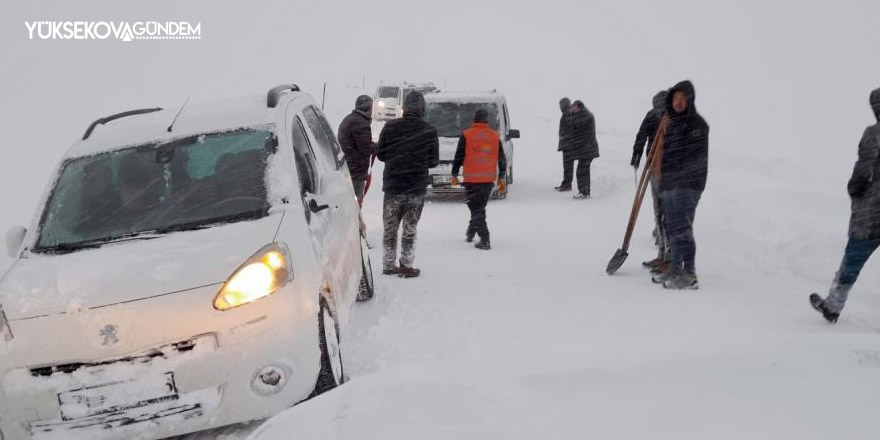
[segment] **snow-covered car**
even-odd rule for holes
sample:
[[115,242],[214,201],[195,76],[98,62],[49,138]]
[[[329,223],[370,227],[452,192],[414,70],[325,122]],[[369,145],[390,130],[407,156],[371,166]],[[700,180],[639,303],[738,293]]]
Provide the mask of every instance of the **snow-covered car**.
[[[519,130],[511,129],[508,109],[505,96],[495,90],[486,92],[438,92],[425,95],[426,103],[426,120],[437,129],[440,143],[440,164],[430,170],[429,193],[452,193],[465,191],[462,186],[454,186],[450,184],[452,164],[461,133],[471,127],[476,109],[486,109],[489,114],[489,124],[492,129],[498,132],[501,138],[507,165],[506,181],[508,185],[513,184],[514,154],[514,146],[512,140],[520,137]],[[502,198],[507,195],[496,190],[492,192],[494,198]]]
[[373,288],[371,265],[359,226],[359,210],[336,136],[312,98],[294,85],[281,85],[263,96],[185,106],[182,110],[142,109],[97,119],[65,155],[42,200],[31,229],[13,228],[6,243],[15,261],[0,283],[0,439],[38,438],[161,438],[265,417],[336,386],[344,381],[340,340],[354,301],[370,299]]
[[381,85],[377,88],[374,100],[373,117],[375,120],[382,121],[399,118],[403,113],[402,107],[405,100],[410,93],[417,91],[423,94],[433,93],[439,89],[431,83],[415,84],[404,82],[403,85]]

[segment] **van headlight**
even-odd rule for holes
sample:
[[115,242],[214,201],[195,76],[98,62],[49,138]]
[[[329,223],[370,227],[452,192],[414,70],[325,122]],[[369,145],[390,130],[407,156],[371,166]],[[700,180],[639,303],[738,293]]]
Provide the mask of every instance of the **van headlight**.
[[377,105],[379,106],[377,107],[384,108],[385,106],[385,102],[383,101],[379,101]]
[[10,328],[5,314],[0,307],[0,342],[12,342],[13,336]]
[[240,266],[224,284],[213,301],[214,308],[220,311],[224,311],[247,304],[268,296],[283,287],[293,279],[293,274],[290,264],[289,252],[285,244],[275,243],[266,246]]

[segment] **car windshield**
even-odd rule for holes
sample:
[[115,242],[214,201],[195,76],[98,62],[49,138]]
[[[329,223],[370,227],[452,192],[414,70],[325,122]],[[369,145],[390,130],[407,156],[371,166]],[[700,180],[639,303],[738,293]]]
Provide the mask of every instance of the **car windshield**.
[[440,137],[456,137],[460,136],[461,132],[471,127],[476,110],[481,109],[486,109],[489,114],[489,124],[492,129],[497,131],[500,127],[497,106],[492,103],[468,103],[446,102],[428,102],[426,109],[426,116],[427,122],[436,128]]
[[260,218],[268,214],[266,179],[267,160],[275,147],[273,134],[265,130],[240,130],[193,136],[164,143],[153,143],[71,160],[65,163],[41,218],[40,234],[34,252],[69,252],[121,240],[143,237],[175,231],[204,228],[210,225]]
[[379,87],[377,93],[377,98],[397,98],[399,91],[399,87],[393,87],[386,86],[382,87]]

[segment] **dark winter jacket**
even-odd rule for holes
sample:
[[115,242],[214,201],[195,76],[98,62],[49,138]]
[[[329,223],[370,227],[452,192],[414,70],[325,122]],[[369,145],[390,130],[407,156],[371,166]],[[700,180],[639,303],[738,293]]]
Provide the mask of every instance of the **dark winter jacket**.
[[355,110],[344,118],[339,127],[338,134],[338,139],[344,154],[352,179],[365,179],[367,175],[369,167],[370,157],[376,153],[376,147],[372,140],[372,136],[370,120],[366,113]]
[[566,106],[561,106],[560,110],[562,113],[559,124],[559,142],[557,151],[567,151],[570,143],[570,138],[572,130],[572,119],[570,109],[570,103]]
[[570,137],[569,151],[574,152],[580,158],[591,160],[599,157],[599,149],[596,135],[595,120],[593,115],[588,109],[584,108],[580,112],[571,114],[571,119],[572,129]]
[[[655,135],[658,129],[660,122],[665,114],[665,108],[667,92],[663,91],[656,93],[652,101],[653,107],[645,116],[641,124],[634,143],[633,152],[631,163],[632,166],[638,166],[644,151],[644,155],[649,156],[653,145]],[[647,140],[647,149],[644,148]]]
[[[661,166],[660,191],[675,189],[690,189],[703,192],[706,185],[708,166],[708,143],[709,127],[705,120],[699,115],[695,106],[695,91],[691,81],[682,81],[669,90],[666,100],[666,112],[670,119],[665,132]],[[688,103],[687,109],[682,113],[676,113],[672,106],[674,94],[680,91],[685,93]]]
[[849,236],[863,240],[880,238],[880,89],[875,89],[870,96],[870,102],[879,123],[867,127],[859,145],[858,159],[854,167],[852,176],[848,183],[848,189],[852,202],[852,213],[850,223]]
[[404,117],[394,120],[388,121],[381,132],[377,147],[377,158],[385,163],[383,189],[384,193],[398,195],[404,194],[413,195],[425,195],[429,177],[428,170],[439,165],[439,142],[437,130],[422,119],[422,112],[414,109],[404,109]]

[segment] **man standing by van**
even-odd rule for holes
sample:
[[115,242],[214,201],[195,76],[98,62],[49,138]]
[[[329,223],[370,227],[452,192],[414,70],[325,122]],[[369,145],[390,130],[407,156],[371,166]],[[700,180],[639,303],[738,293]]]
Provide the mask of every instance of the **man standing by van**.
[[851,198],[851,218],[849,228],[849,238],[840,267],[835,277],[828,296],[824,299],[816,293],[809,296],[811,305],[828,321],[832,323],[836,322],[848,298],[849,293],[868,259],[880,246],[880,89],[876,89],[870,95],[870,103],[878,122],[866,128],[859,145],[858,158],[848,185],[848,191]]
[[486,219],[486,207],[497,180],[499,192],[504,193],[506,184],[505,180],[506,162],[500,135],[488,126],[488,110],[479,109],[475,112],[473,126],[461,134],[452,166],[452,185],[458,185],[457,177],[462,166],[464,167],[464,184],[468,206],[471,217],[466,233],[466,242],[472,242],[476,234],[481,239],[474,247],[484,250],[491,249],[488,226]]
[[371,123],[373,99],[367,95],[361,95],[356,100],[354,110],[344,118],[339,127],[338,134],[338,139],[344,154],[358,201],[362,205],[365,192],[365,186],[370,164],[371,157],[376,154],[376,147],[372,140]]
[[[420,92],[413,92],[404,100],[404,117],[394,120],[388,121],[381,132],[377,147],[377,158],[385,163],[383,179],[383,190],[385,194],[383,211],[384,231],[384,259],[383,274],[396,275],[407,278],[420,276],[420,270],[412,266],[414,259],[414,248],[417,232],[417,227],[424,204],[429,175],[428,170],[439,165],[439,140],[437,130],[422,119],[426,106],[425,99]],[[398,233],[402,223],[400,267],[396,265]]]

